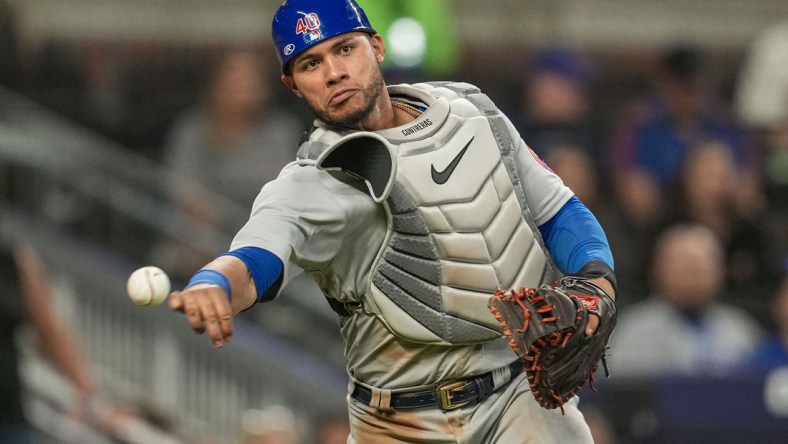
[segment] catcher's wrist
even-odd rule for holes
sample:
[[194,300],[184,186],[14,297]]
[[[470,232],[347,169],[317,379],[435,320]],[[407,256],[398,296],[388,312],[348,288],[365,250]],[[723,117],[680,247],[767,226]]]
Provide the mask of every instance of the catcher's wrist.
[[[601,287],[611,298],[616,299],[617,289],[618,288],[617,281],[614,271],[611,266],[601,260],[595,259],[586,263],[575,275],[587,278],[592,282]],[[606,283],[600,286],[600,282],[604,282]]]
[[184,290],[197,285],[204,284],[218,286],[224,291],[229,301],[232,301],[232,288],[227,277],[218,271],[210,269],[202,269],[193,275],[192,277],[185,287]]
[[595,278],[589,279],[589,281],[602,289],[611,299],[616,300],[616,294],[615,289],[612,284],[607,278],[603,277],[598,277],[600,278]]

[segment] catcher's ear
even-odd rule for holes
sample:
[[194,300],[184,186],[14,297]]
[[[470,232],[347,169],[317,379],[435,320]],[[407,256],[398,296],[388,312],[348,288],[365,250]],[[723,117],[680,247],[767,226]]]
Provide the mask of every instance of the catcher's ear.
[[301,99],[302,96],[297,86],[294,81],[293,76],[289,74],[282,74],[280,78],[284,85],[294,94]]
[[378,34],[374,34],[370,36],[370,41],[377,63],[380,64],[384,61],[385,55],[385,43],[382,37]]

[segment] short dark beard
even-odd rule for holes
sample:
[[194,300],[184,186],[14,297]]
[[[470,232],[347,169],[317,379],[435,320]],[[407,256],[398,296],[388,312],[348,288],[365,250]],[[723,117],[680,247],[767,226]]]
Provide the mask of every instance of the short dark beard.
[[359,123],[363,122],[370,115],[377,105],[378,100],[382,93],[385,83],[380,69],[376,69],[366,96],[366,101],[363,107],[355,112],[338,119],[333,119],[326,113],[319,110],[310,101],[305,101],[306,105],[317,118],[331,125],[336,127],[353,129],[357,127]]

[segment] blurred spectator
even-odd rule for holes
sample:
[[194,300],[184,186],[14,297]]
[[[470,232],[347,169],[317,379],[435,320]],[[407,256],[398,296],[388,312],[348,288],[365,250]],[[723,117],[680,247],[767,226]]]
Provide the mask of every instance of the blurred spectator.
[[74,40],[54,37],[49,37],[25,46],[24,59],[25,76],[22,80],[21,91],[36,101],[122,146],[155,160],[160,160],[163,142],[176,114],[195,101],[204,72],[205,60],[210,51],[198,46],[188,46],[164,40],[108,40],[99,38]]
[[770,204],[769,229],[772,240],[784,257],[788,257],[788,169],[788,43],[788,21],[784,20],[767,29],[757,36],[750,48],[742,68],[736,92],[736,103],[738,114],[754,133],[763,161],[762,170],[765,191]]
[[784,42],[788,41],[788,21],[782,21],[763,31],[757,36],[748,50],[745,62],[742,67],[736,94],[736,104],[739,115],[743,122],[753,128],[766,129],[777,129],[788,130],[788,45]]
[[703,52],[691,46],[678,46],[669,49],[661,57],[654,87],[654,97],[644,97],[646,112],[634,118],[627,116],[625,120],[617,124],[612,135],[610,165],[615,177],[616,191],[625,211],[634,219],[645,226],[657,224],[664,215],[664,203],[676,183],[683,163],[692,146],[701,141],[711,139],[723,141],[733,150],[736,161],[737,169],[753,171],[755,160],[746,131],[742,130],[717,95],[708,91],[704,79]]
[[93,372],[90,357],[83,351],[80,338],[58,311],[61,293],[56,292],[55,280],[37,247],[18,233],[4,233],[3,228],[17,226],[18,221],[9,223],[4,222],[5,212],[13,206],[18,212],[19,204],[14,176],[24,176],[28,170],[0,162],[0,444],[23,444],[44,442],[63,443],[94,441],[95,437],[102,436],[113,442],[130,442],[120,439],[141,428],[157,433],[156,424],[150,424],[140,417],[138,409],[124,402],[114,400],[104,392],[100,378]]
[[120,45],[113,45],[103,42],[90,42],[81,43],[75,56],[79,61],[79,77],[81,82],[80,101],[79,106],[73,111],[76,118],[93,129],[127,146],[131,145],[132,141],[124,137],[119,137],[121,133],[130,131],[130,119],[133,115],[129,105],[125,90],[130,84],[123,78],[120,67],[121,49]]
[[0,84],[13,88],[18,86],[18,82],[21,71],[21,64],[15,15],[13,10],[6,0],[0,0]]
[[654,177],[663,189],[674,183],[683,161],[693,143],[706,139],[722,140],[729,145],[734,152],[737,163],[742,169],[752,167],[754,159],[745,133],[731,116],[725,113],[719,97],[707,90],[704,80],[704,54],[698,49],[687,45],[669,49],[662,57],[661,70],[657,76],[655,109],[651,120],[640,130],[634,146],[634,167],[643,169]]
[[[210,79],[201,103],[181,116],[172,128],[165,147],[164,161],[173,170],[172,197],[174,203],[200,222],[231,233],[240,228],[248,216],[245,212],[239,215],[217,210],[201,190],[209,189],[237,203],[244,208],[248,208],[263,185],[276,177],[283,166],[294,159],[304,128],[301,121],[274,103],[271,96],[268,60],[263,53],[250,49],[228,50],[220,59]],[[178,259],[165,261],[183,269],[183,274],[188,275],[207,258],[175,247],[165,254],[183,255]],[[175,268],[170,268],[175,274],[179,271]]]
[[752,358],[747,360],[747,365],[757,369],[769,369],[780,366],[788,366],[788,274],[784,274],[783,280],[771,302],[770,307],[775,329],[773,334],[757,347]]
[[[165,148],[165,161],[175,173],[191,179],[245,206],[251,205],[262,185],[276,177],[283,166],[294,159],[303,130],[299,120],[272,103],[266,56],[254,50],[231,50],[222,56],[211,78],[202,103],[195,109],[190,110],[180,117],[172,129]],[[182,188],[176,185],[173,191],[174,199],[201,220],[209,220],[217,216],[211,209],[203,208],[204,200],[190,187]],[[226,224],[232,230],[239,228],[243,220],[213,220],[217,225]]]
[[[201,97],[206,71],[212,70],[213,49],[199,46],[183,46],[171,41],[142,39],[118,43],[100,42],[98,49],[83,43],[82,54],[84,75],[89,82],[86,86],[93,97],[94,106],[106,106],[111,109],[115,104],[112,89],[118,87],[125,113],[119,126],[113,127],[112,137],[123,145],[156,160],[161,160],[163,155],[162,149],[176,119],[183,110]],[[103,55],[111,56],[105,61],[101,60]]]
[[766,301],[753,295],[765,294],[776,285],[779,275],[780,260],[770,244],[764,224],[765,201],[757,181],[747,174],[737,170],[732,150],[722,141],[708,140],[691,147],[683,165],[674,209],[667,223],[692,222],[703,225],[715,232],[723,244],[725,253],[725,272],[728,301],[736,303],[759,317],[760,321],[767,321]]
[[122,426],[128,413],[102,401],[99,395],[99,387],[91,372],[74,336],[67,326],[55,313],[46,271],[36,252],[29,245],[10,248],[3,244],[0,252],[0,353],[0,442],[11,444],[34,443],[32,430],[27,423],[26,413],[23,407],[24,388],[19,372],[19,353],[15,339],[21,327],[29,326],[36,335],[38,345],[42,353],[66,378],[75,392],[73,412],[82,421],[110,432]]
[[598,177],[598,171],[593,168],[591,155],[587,150],[575,145],[556,145],[546,154],[545,161],[550,167],[593,213],[604,229],[615,258],[615,268],[620,292],[626,296],[619,299],[619,305],[628,304],[645,297],[647,293],[646,270],[649,252],[654,236],[650,231],[638,226],[622,215],[616,200],[610,198],[603,184]]
[[726,305],[718,301],[724,278],[724,253],[718,237],[709,229],[699,225],[681,224],[669,228],[657,238],[650,275],[651,294],[647,300],[639,302],[622,310],[619,316],[617,329],[612,338],[610,364],[618,375],[630,377],[647,377],[667,374],[702,375],[723,374],[739,364],[750,352],[759,339],[761,332],[757,323],[743,310]]
[[593,118],[595,114],[591,113],[591,86],[593,78],[593,71],[590,62],[574,51],[557,46],[546,49],[537,55],[527,70],[529,74],[524,76],[523,89],[518,118],[513,113],[513,119],[524,140],[541,156],[546,156],[553,147],[570,144],[581,147],[590,152],[594,167],[605,164],[603,157],[606,151],[600,147],[601,132]]

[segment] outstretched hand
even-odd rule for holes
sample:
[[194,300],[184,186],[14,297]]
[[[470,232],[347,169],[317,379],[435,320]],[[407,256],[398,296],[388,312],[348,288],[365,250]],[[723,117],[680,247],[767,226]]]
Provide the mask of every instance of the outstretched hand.
[[171,309],[185,314],[192,329],[199,334],[207,332],[216,348],[222,348],[226,342],[230,341],[233,335],[232,308],[226,294],[218,285],[199,284],[191,287],[186,290],[172,292],[167,300]]

